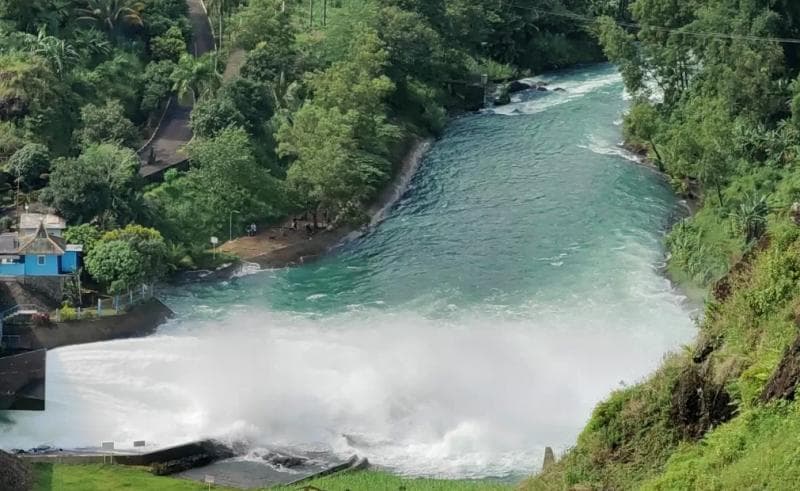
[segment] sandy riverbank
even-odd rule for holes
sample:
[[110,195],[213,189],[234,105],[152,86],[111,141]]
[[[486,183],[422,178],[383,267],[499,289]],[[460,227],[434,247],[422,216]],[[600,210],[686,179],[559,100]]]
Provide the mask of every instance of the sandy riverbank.
[[346,241],[359,236],[370,227],[379,223],[405,191],[424,155],[431,145],[432,139],[414,138],[409,145],[409,149],[396,169],[392,180],[367,209],[370,220],[369,224],[361,227],[343,226],[330,229],[318,230],[310,238],[305,230],[306,222],[298,221],[297,230],[291,230],[292,219],[288,218],[280,225],[268,228],[251,237],[247,236],[237,238],[222,245],[219,250],[238,256],[243,261],[256,264],[263,268],[280,268],[304,263],[319,257]]

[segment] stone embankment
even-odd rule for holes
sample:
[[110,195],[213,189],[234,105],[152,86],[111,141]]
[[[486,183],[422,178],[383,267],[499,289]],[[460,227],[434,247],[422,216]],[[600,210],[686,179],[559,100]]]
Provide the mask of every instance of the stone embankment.
[[119,315],[41,324],[26,323],[6,326],[4,335],[14,338],[15,347],[22,349],[51,349],[66,346],[150,335],[162,324],[174,315],[170,309],[156,298],[152,298],[130,307],[128,311]]

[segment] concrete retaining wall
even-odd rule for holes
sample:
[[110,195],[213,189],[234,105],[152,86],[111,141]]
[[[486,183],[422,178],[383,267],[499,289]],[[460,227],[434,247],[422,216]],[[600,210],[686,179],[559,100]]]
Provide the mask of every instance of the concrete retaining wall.
[[42,349],[35,351],[27,352],[0,358],[0,410],[45,410],[45,384],[46,362],[46,351]]
[[64,346],[143,336],[153,333],[158,327],[175,314],[158,299],[152,298],[143,303],[133,306],[125,313],[120,315],[55,323],[48,326],[33,326],[27,325],[13,326],[9,325],[5,330],[4,334],[10,336],[19,336],[17,346],[25,348],[42,348],[51,349]]
[[201,455],[207,456],[214,460],[229,458],[235,455],[228,447],[212,440],[201,440],[140,454],[113,452],[104,454],[100,453],[73,453],[65,452],[41,454],[33,454],[23,453],[17,456],[24,461],[32,463],[54,463],[77,464],[106,463],[110,461],[109,455],[113,454],[113,462],[121,465],[146,466],[195,457]]

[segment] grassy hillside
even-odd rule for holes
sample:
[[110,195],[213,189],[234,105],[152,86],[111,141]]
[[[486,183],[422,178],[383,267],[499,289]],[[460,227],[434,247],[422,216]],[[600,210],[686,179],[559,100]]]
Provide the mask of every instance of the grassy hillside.
[[797,382],[797,347],[791,348],[798,334],[797,317],[800,304],[800,228],[777,217],[778,223],[728,275],[716,284],[716,296],[709,301],[696,345],[668,357],[661,368],[644,383],[618,391],[597,407],[573,450],[553,468],[522,485],[524,490],[567,489],[577,486],[598,489],[792,489],[800,474],[800,406],[792,401]]

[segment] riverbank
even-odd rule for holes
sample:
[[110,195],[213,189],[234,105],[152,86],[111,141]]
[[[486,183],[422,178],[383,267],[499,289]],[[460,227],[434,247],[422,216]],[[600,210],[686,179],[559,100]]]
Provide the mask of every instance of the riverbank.
[[[349,225],[329,227],[308,232],[306,226],[314,227],[312,220],[297,220],[294,228],[292,218],[288,218],[278,225],[260,231],[254,236],[243,236],[227,242],[218,249],[222,252],[234,255],[245,262],[255,264],[262,268],[280,268],[305,263],[319,257],[348,240],[357,237],[370,227],[380,222],[406,190],[425,153],[429,149],[432,142],[430,138],[413,137],[408,145],[408,149],[396,167],[393,177],[373,202],[367,207],[368,223],[360,227]],[[240,265],[231,265],[224,268],[224,274],[213,274],[213,279],[220,279],[239,270]]]

